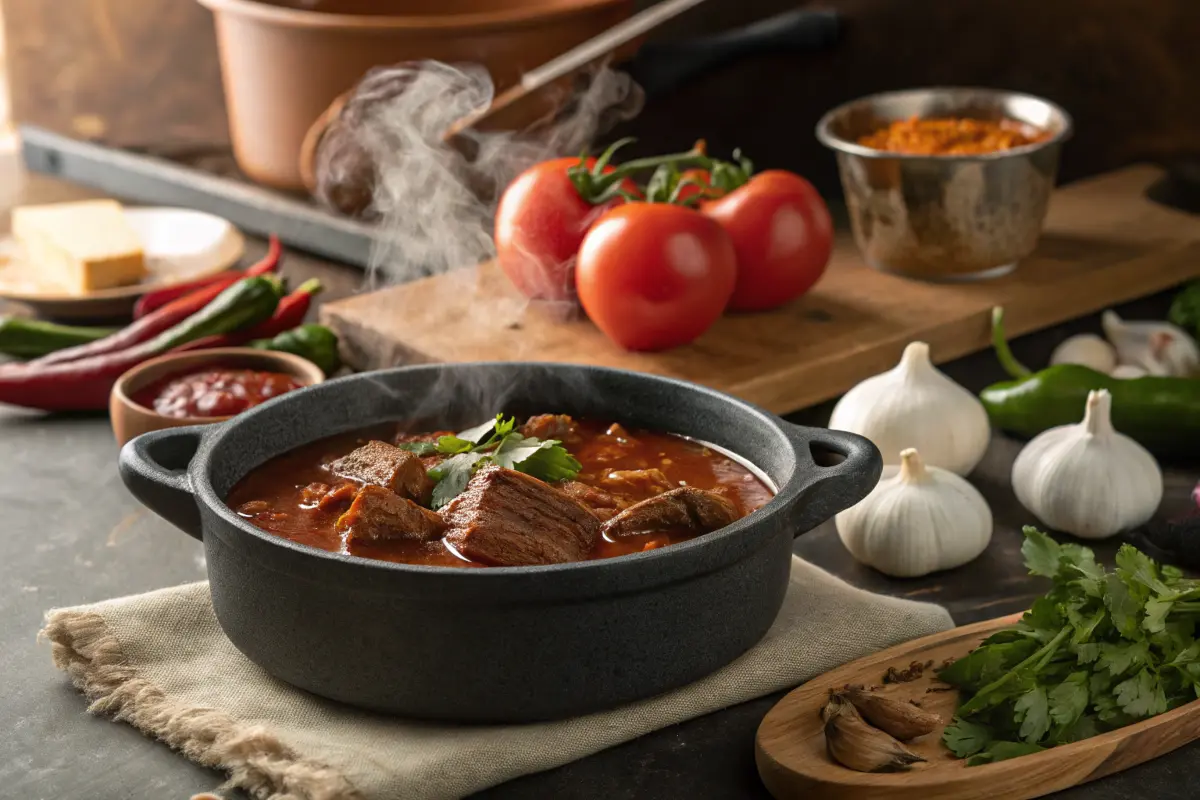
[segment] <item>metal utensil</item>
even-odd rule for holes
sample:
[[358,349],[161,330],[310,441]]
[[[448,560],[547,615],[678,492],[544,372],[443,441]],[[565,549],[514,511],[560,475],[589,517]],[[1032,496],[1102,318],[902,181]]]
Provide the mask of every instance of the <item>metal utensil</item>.
[[[992,89],[939,87],[884,93],[855,100],[830,111],[820,120],[815,133],[822,143],[835,150],[855,238],[867,262],[878,269],[911,277],[948,280],[988,278],[1006,274],[1033,251],[1040,235],[1057,172],[1061,147],[1073,129],[1069,114],[1050,101],[1020,93]],[[946,156],[912,155],[881,151],[858,144],[858,139],[895,121],[913,117],[963,117],[987,120],[1009,119],[1052,133],[1048,139],[1027,146],[978,155]]]
[[446,132],[445,139],[450,140],[471,127],[505,127],[504,120],[512,116],[520,104],[540,101],[539,93],[569,75],[614,53],[660,25],[700,4],[705,0],[666,0],[644,10],[524,75],[519,83],[496,97],[488,107],[459,120]]

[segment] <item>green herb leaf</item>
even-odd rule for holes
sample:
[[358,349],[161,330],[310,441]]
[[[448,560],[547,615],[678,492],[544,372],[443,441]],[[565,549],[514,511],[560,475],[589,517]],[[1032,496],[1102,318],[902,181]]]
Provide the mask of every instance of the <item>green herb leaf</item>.
[[1058,603],[1048,597],[1043,597],[1037,599],[1023,616],[1021,623],[1030,630],[1042,633],[1038,638],[1047,640],[1057,634],[1066,621]]
[[1107,616],[1106,611],[1103,607],[1092,609],[1090,614],[1085,615],[1072,607],[1068,609],[1068,619],[1073,629],[1072,642],[1077,643],[1087,642],[1094,635],[1096,628],[1100,626]]
[[548,482],[554,482],[574,479],[583,466],[566,449],[560,446],[546,448],[541,448],[518,466],[519,470]]
[[485,440],[496,428],[498,423],[502,422],[502,415],[498,414],[496,418],[463,431],[458,434],[455,438],[466,441],[473,445],[478,444]]
[[1157,678],[1149,669],[1143,668],[1134,676],[1114,686],[1117,703],[1125,713],[1133,717],[1146,717],[1165,712],[1167,708],[1167,702],[1162,687]]
[[1093,715],[1083,715],[1072,724],[1066,727],[1057,729],[1052,734],[1053,743],[1057,745],[1080,741],[1096,735],[1101,731],[1098,720]]
[[455,455],[428,471],[429,476],[437,481],[432,492],[431,507],[435,510],[440,509],[461,493],[482,461],[490,457],[485,453],[474,452]]
[[1145,641],[1134,643],[1100,643],[1100,656],[1096,664],[1096,670],[1105,670],[1114,677],[1119,677],[1135,667],[1146,664],[1149,657],[1149,647]]
[[400,449],[412,452],[419,456],[423,457],[433,455],[439,452],[437,447],[434,443],[428,442],[417,441],[415,442],[406,442],[395,445]]
[[473,449],[474,445],[472,441],[455,436],[443,436],[438,438],[437,447],[437,451],[441,453],[450,455],[467,452]]
[[990,644],[986,643],[969,654],[956,660],[946,667],[937,671],[939,679],[956,687],[974,692],[997,679],[1030,656],[1038,649],[1038,642],[1029,638],[1022,638],[1016,641]]
[[951,724],[944,729],[942,740],[946,745],[957,757],[964,758],[975,754],[986,748],[993,738],[992,731],[988,726],[955,717]]
[[1151,559],[1131,545],[1123,544],[1118,551],[1115,560],[1117,567],[1116,571],[1130,586],[1139,585],[1151,592],[1158,594],[1170,594],[1171,590],[1159,578],[1157,567]]
[[1082,716],[1088,705],[1088,673],[1081,671],[1071,673],[1065,681],[1052,689],[1048,696],[1050,717],[1056,725],[1065,728],[1071,726]]
[[1077,645],[1075,649],[1077,656],[1077,660],[1079,664],[1089,664],[1095,662],[1100,657],[1101,653],[1102,643],[1089,642]]
[[987,750],[973,756],[967,760],[967,766],[977,766],[1006,760],[1043,751],[1045,748],[1025,742],[998,741],[991,744]]
[[1035,743],[1043,738],[1049,730],[1050,724],[1049,704],[1045,687],[1038,686],[1020,696],[1014,706],[1015,720],[1020,726],[1019,734],[1022,740],[1031,743]]
[[1131,594],[1127,585],[1120,577],[1114,574],[1107,575],[1105,587],[1105,604],[1109,611],[1113,623],[1122,636],[1128,639],[1135,640],[1140,637],[1140,623],[1139,614],[1141,607],[1136,598]]
[[1056,577],[1059,571],[1059,561],[1061,553],[1061,548],[1051,537],[1030,526],[1026,526],[1023,530],[1025,537],[1021,550],[1026,566],[1031,574],[1051,578]]
[[1165,631],[1166,626],[1166,618],[1175,605],[1174,601],[1151,598],[1145,603],[1145,617],[1141,625],[1147,632],[1154,633]]

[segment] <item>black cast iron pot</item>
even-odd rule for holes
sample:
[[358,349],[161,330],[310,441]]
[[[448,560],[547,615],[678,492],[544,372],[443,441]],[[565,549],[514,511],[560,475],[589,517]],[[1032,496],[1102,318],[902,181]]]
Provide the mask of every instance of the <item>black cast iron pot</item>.
[[[881,471],[881,456],[869,441],[853,434],[793,426],[752,405],[694,384],[629,372],[569,365],[481,363],[408,367],[351,376],[287,394],[220,425],[170,429],[144,434],[125,445],[120,458],[121,477],[137,498],[170,522],[204,542],[213,606],[226,635],[247,657],[278,678],[314,693],[360,707],[421,718],[468,722],[520,722],[565,717],[619,705],[693,682],[731,661],[758,642],[775,619],[788,584],[792,539],[858,501],[875,486]],[[416,431],[471,426],[500,411],[516,415],[555,412],[681,434],[719,446],[758,468],[779,489],[775,500],[735,524],[683,544],[610,559],[541,567],[463,569],[402,565],[325,552],[270,535],[240,518],[222,502],[233,485],[256,466],[299,445],[380,422],[405,421]]]

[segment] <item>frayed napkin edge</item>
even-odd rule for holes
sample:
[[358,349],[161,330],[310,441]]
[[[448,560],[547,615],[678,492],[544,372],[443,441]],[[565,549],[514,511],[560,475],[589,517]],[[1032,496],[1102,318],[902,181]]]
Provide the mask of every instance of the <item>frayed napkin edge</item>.
[[128,723],[145,734],[153,736],[198,764],[223,770],[230,776],[223,788],[239,787],[260,800],[362,800],[362,795],[344,775],[329,766],[299,757],[265,726],[243,724],[224,713],[210,709],[190,708],[172,699],[128,663],[119,641],[99,614],[71,609],[48,611],[39,639],[51,642],[53,662],[89,700],[88,712]]

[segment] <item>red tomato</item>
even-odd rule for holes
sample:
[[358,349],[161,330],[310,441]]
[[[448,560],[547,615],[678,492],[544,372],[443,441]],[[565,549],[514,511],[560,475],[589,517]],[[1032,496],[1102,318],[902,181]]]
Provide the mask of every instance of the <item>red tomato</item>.
[[575,268],[579,300],[591,320],[612,340],[628,350],[660,350],[692,342],[721,316],[736,281],[736,258],[731,240],[716,221],[697,211],[672,204],[630,203],[609,211],[593,226],[584,239]]
[[703,213],[720,223],[732,240],[737,254],[738,277],[728,309],[738,311],[758,311],[779,307],[800,296],[811,288],[825,271],[831,254],[833,228],[828,208],[814,187],[803,178],[785,171],[765,171],[724,197],[704,204]]
[[[494,237],[499,265],[520,292],[530,298],[562,301],[575,299],[574,266],[579,247],[591,224],[620,200],[595,207],[582,198],[567,175],[568,168],[579,164],[579,158],[561,158],[536,164],[518,176],[506,189],[501,198],[496,212]],[[590,157],[586,163],[590,169],[597,161]]]

